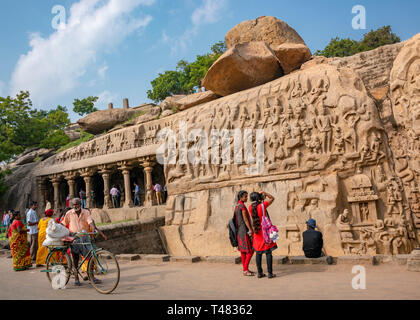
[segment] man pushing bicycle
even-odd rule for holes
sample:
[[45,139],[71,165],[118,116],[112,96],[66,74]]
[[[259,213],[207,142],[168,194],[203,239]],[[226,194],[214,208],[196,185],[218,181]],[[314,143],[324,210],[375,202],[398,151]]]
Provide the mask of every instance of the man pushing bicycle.
[[[73,209],[68,211],[65,216],[61,224],[67,227],[68,226],[69,231],[74,234],[81,233],[85,233],[89,230],[92,232],[97,232],[107,241],[107,237],[99,230],[96,227],[89,210],[81,208],[81,199],[77,198],[73,198],[71,203]],[[79,280],[77,269],[79,263],[79,259],[80,255],[81,255],[86,257],[89,252],[91,248],[89,235],[84,235],[75,239],[71,246],[71,250],[74,263],[73,267],[74,269],[75,280],[74,284],[79,287],[81,284]],[[95,283],[100,280],[94,279]]]

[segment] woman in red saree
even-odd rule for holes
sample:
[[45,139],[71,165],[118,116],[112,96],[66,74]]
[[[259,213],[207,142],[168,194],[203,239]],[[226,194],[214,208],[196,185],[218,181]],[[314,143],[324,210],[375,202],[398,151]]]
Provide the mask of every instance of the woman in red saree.
[[256,274],[248,269],[250,261],[253,255],[252,240],[253,229],[250,216],[245,204],[248,198],[248,193],[245,191],[240,191],[238,194],[238,201],[237,205],[235,209],[235,214],[236,222],[238,229],[237,235],[238,245],[238,249],[241,253],[241,258],[243,266],[243,276],[253,276]]
[[21,221],[21,216],[19,211],[16,211],[13,215],[12,222],[8,233],[11,251],[12,256],[13,260],[13,267],[15,271],[22,271],[27,269],[31,267],[32,263],[29,246],[27,239],[27,230],[24,225]]

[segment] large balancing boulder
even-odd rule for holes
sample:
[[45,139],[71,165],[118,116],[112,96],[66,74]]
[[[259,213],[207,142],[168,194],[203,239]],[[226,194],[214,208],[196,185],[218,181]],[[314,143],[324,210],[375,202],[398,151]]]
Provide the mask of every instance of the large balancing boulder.
[[311,58],[311,52],[299,34],[285,22],[274,17],[270,16],[265,16],[252,20],[244,21],[233,28],[226,34],[225,39],[227,50],[238,44],[254,41],[265,41],[275,53],[280,62],[285,74],[288,74],[293,71],[299,69],[300,66]]
[[266,43],[262,41],[254,41],[252,42],[237,44],[225,52],[211,67],[208,71],[203,81],[203,85],[207,90],[211,90],[216,94],[222,96],[228,95],[257,86],[261,85],[282,76],[284,74],[279,62],[274,53]]

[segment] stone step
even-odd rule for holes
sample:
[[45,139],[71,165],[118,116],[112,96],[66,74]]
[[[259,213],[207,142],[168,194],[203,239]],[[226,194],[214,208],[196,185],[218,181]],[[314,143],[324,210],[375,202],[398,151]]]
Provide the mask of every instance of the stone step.
[[134,261],[142,259],[140,258],[142,257],[138,254],[120,254],[115,256],[117,260],[126,261]]
[[208,256],[203,259],[207,262],[214,263],[223,263],[240,264],[241,262],[241,257],[225,256]]
[[144,260],[155,261],[165,262],[170,261],[170,257],[169,255],[161,254],[151,254],[142,256],[143,261]]
[[327,256],[316,258],[308,258],[304,256],[293,256],[289,257],[290,264],[308,264],[312,265],[316,264],[329,265],[333,264],[333,259],[331,256]]
[[346,264],[357,265],[373,265],[374,263],[374,257],[372,256],[339,256],[341,257],[337,257],[337,264],[340,265]]
[[410,256],[410,254],[399,254],[394,256],[384,255],[379,254],[374,256],[374,260],[373,261],[375,265],[385,264],[388,265],[406,265],[407,261]]
[[192,263],[199,262],[201,260],[199,256],[171,256],[170,259],[171,262],[183,262]]

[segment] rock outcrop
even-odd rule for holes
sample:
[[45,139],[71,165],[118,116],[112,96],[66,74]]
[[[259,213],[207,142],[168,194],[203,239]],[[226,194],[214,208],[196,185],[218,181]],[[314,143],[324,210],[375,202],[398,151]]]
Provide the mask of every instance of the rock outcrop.
[[297,69],[306,61],[311,57],[311,52],[299,34],[285,22],[274,17],[268,16],[264,16],[253,20],[244,21],[233,28],[225,35],[225,40],[228,50],[238,44],[255,41],[265,41],[275,53],[286,75],[287,74]]
[[182,111],[198,105],[218,99],[220,96],[211,91],[206,91],[204,92],[200,92],[188,95],[174,102],[173,101],[173,105],[178,109],[176,110]]
[[261,41],[255,41],[246,43],[238,44],[225,52],[209,69],[203,81],[203,86],[217,94],[223,96],[229,95],[233,93],[251,88],[268,82],[277,78],[283,75],[283,71],[276,56],[267,44]]
[[102,110],[94,112],[79,120],[77,122],[83,130],[89,133],[94,134],[100,134],[128,120],[138,112],[139,110],[132,108],[128,109],[110,109]]

